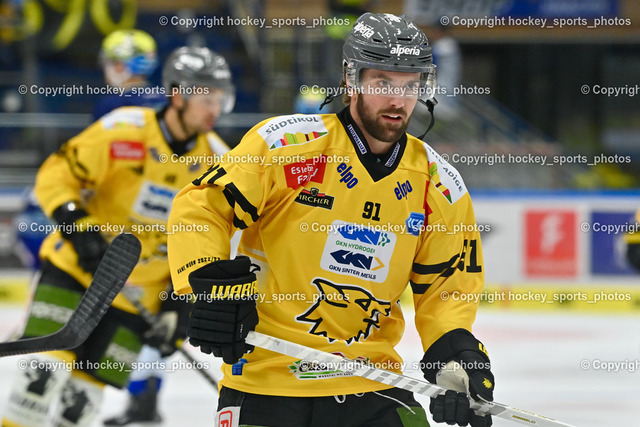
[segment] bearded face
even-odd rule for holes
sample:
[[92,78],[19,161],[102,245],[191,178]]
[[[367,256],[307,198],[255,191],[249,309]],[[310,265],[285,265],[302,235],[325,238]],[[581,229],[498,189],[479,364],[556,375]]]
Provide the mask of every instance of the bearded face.
[[406,73],[386,71],[371,69],[365,69],[362,73],[360,92],[354,95],[354,112],[352,108],[352,113],[365,135],[381,142],[391,144],[397,141],[407,129],[409,120],[417,101],[417,96],[411,96],[419,85],[420,73]]

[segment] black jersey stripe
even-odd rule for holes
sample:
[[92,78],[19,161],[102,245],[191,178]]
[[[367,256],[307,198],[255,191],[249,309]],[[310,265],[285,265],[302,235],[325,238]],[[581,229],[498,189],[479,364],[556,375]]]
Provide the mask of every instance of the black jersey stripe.
[[410,283],[412,290],[414,294],[424,294],[428,289],[431,285],[432,284],[426,284],[416,283],[412,281],[410,281]]
[[234,183],[228,183],[224,188],[229,191],[231,196],[240,207],[244,211],[250,215],[253,222],[257,221],[259,218],[258,212],[256,207],[251,204],[240,191]]
[[244,230],[244,229],[248,228],[247,224],[243,220],[239,219],[235,213],[235,209],[236,201],[233,196],[230,189],[225,188],[223,191],[223,195],[224,195],[229,205],[234,211],[233,225],[237,228]]
[[458,258],[460,254],[456,254],[449,260],[441,263],[435,264],[431,264],[427,265],[418,263],[414,263],[412,269],[414,273],[423,275],[432,274],[440,274],[450,269]]
[[241,220],[234,214],[233,223],[234,227],[243,230],[249,227],[247,225],[243,220]]

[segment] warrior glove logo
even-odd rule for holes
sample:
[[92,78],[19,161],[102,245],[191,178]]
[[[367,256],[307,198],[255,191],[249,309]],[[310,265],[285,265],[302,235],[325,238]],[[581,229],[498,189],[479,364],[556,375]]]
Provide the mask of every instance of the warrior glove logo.
[[389,301],[380,300],[376,298],[367,290],[357,286],[333,283],[323,278],[315,278],[312,282],[318,289],[319,293],[315,302],[306,312],[296,317],[297,322],[307,322],[313,325],[309,331],[311,334],[323,336],[331,343],[336,340],[343,340],[347,345],[367,339],[373,328],[380,329],[380,315],[389,316],[391,305]]

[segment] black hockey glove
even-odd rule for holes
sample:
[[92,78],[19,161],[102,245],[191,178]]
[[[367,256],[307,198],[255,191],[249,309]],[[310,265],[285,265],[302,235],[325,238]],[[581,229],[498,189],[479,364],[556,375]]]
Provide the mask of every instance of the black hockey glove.
[[488,427],[492,425],[491,415],[479,415],[469,408],[468,394],[478,402],[493,401],[494,377],[490,370],[490,362],[484,346],[469,331],[462,329],[456,329],[445,334],[434,343],[427,351],[422,360],[422,369],[427,380],[447,388],[452,389],[444,394],[431,399],[430,408],[434,421],[438,423],[445,422],[450,425],[457,424],[464,427],[469,424],[473,427]]
[[179,298],[175,298],[171,296],[172,288],[169,291],[169,297],[162,302],[156,321],[144,335],[144,343],[159,350],[163,358],[169,357],[179,348],[180,348],[186,337],[187,329],[191,307],[191,303]]
[[257,291],[257,281],[255,273],[251,269],[251,263],[249,257],[241,256],[233,260],[222,260],[211,263],[189,274],[189,282],[193,290],[195,297],[187,332],[191,344],[199,347],[203,353],[212,353],[217,357],[222,357],[225,363],[233,364],[244,354],[251,351],[254,347],[245,343],[246,336],[258,324],[258,316],[256,307]]
[[70,202],[62,205],[54,211],[52,217],[61,227],[62,236],[71,243],[78,257],[78,265],[85,271],[93,274],[96,270],[102,258],[108,247],[108,244],[102,236],[99,231],[91,230],[87,230],[88,226],[95,223],[87,212],[74,202]]

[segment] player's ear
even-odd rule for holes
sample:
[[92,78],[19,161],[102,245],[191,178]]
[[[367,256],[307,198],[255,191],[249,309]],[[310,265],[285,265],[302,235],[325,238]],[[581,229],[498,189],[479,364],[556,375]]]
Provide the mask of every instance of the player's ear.
[[174,87],[173,89],[172,87],[172,95],[170,98],[170,102],[172,106],[180,110],[184,107],[185,101],[184,97],[179,92],[178,88]]

